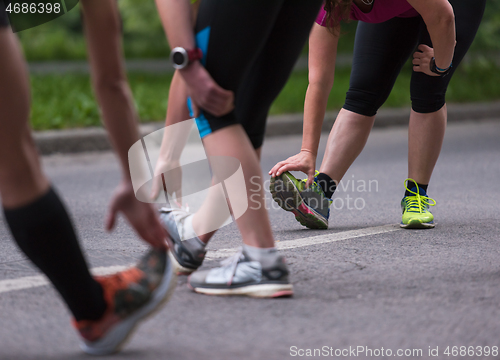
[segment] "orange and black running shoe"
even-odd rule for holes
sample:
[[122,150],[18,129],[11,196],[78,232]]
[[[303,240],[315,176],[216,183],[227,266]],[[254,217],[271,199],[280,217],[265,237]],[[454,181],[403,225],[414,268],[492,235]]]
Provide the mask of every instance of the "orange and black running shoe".
[[105,300],[108,306],[107,310],[100,320],[92,321],[85,320],[73,322],[74,327],[78,330],[82,339],[81,347],[84,352],[94,355],[104,355],[118,352],[130,336],[139,322],[143,320],[157,310],[169,300],[176,286],[176,275],[166,251],[150,250],[140,261],[137,266],[110,276],[95,278],[103,287]]

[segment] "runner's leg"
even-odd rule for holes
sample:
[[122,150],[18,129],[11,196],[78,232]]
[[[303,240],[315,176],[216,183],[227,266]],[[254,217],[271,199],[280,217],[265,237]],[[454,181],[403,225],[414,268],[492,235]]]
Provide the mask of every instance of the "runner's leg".
[[326,150],[320,170],[338,183],[360,153],[365,145],[374,122],[376,113],[388,97],[399,73],[415,46],[419,28],[419,18],[395,18],[379,24],[358,23],[356,34],[350,85],[343,108],[339,113],[329,136]]
[[[296,1],[239,1],[202,0],[197,26],[197,33],[209,32],[207,45],[206,67],[219,85],[226,89],[235,91],[238,100],[241,90],[244,97],[245,91],[241,87],[252,70],[271,72],[270,67],[274,66],[277,77],[267,77],[267,83],[258,82],[267,99],[257,98],[258,92],[252,90],[253,107],[264,109],[260,112],[267,114],[268,107],[283,87],[304,44],[320,5],[318,1],[305,3]],[[254,149],[261,146],[257,143],[253,144],[240,123],[239,110],[219,118],[206,114],[197,121],[208,125],[208,133],[203,134],[205,147],[209,156],[229,156],[237,158],[242,164],[250,207],[237,221],[245,244],[257,247],[273,247],[274,242],[265,204],[260,165]],[[269,58],[264,59],[272,47],[278,47],[290,57]],[[269,65],[263,66],[264,60],[269,61]],[[262,79],[263,74],[256,74],[257,78]],[[244,13],[244,17],[233,16]],[[261,116],[254,121],[261,121]]]
[[106,308],[101,286],[91,277],[77,240],[71,221],[59,198],[52,188],[41,168],[36,148],[30,132],[29,124],[30,102],[28,74],[17,39],[9,28],[0,28],[0,48],[5,49],[0,57],[0,112],[2,116],[0,120],[0,190],[5,217],[15,240],[21,249],[48,277],[66,302],[76,319],[100,319]]
[[[411,83],[412,111],[410,117],[408,143],[409,150],[408,159],[408,177],[420,184],[429,184],[432,173],[440,153],[446,128],[447,116],[445,96],[448,85],[456,70],[473,42],[483,16],[486,0],[452,0],[450,2],[454,9],[456,24],[456,36],[457,42],[454,55],[452,72],[445,77],[432,77],[419,72],[413,72]],[[419,43],[425,44],[432,47],[429,35],[422,21]]]

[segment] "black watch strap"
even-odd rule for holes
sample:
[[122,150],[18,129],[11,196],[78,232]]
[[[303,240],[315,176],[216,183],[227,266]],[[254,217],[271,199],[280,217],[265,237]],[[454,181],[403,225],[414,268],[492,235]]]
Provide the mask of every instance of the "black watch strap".
[[444,69],[441,69],[437,67],[435,62],[435,58],[434,57],[431,59],[430,68],[431,72],[432,72],[439,75],[439,76],[443,77],[447,75],[448,75],[452,68],[452,63],[448,68]]

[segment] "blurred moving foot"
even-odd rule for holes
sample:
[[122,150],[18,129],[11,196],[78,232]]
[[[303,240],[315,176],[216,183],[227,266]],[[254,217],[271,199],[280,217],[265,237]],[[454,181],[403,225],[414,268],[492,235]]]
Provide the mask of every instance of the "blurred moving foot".
[[187,275],[197,270],[202,264],[206,254],[205,245],[198,237],[194,231],[192,221],[194,214],[180,208],[162,208],[160,211],[160,219],[164,227],[169,234],[172,242],[170,245],[170,255],[176,267],[177,275]]
[[302,180],[296,179],[289,171],[282,174],[271,178],[270,187],[270,191],[274,201],[278,203],[280,207],[287,211],[291,211],[295,216],[296,220],[305,226],[311,229],[328,229],[329,210],[332,200],[326,197],[321,187],[315,180],[309,188],[306,188],[306,179]]
[[265,298],[288,297],[293,295],[293,287],[289,280],[289,272],[283,257],[278,256],[272,265],[264,268],[259,261],[252,261],[244,251],[245,250],[241,250],[233,256],[221,262],[221,267],[195,272],[191,274],[188,280],[188,285],[194,292],[210,295],[241,295],[258,298]]
[[[418,184],[412,179],[405,179],[405,187],[408,192],[412,194],[412,195],[404,197],[401,202],[401,206],[403,214],[400,226],[407,229],[426,229],[435,228],[434,217],[429,210],[429,206],[435,206],[437,201],[427,196],[426,191],[418,186]],[[407,185],[407,181],[413,182],[415,186],[410,190]]]
[[105,300],[108,306],[102,318],[95,321],[84,320],[78,321],[73,320],[74,327],[78,330],[82,340],[80,345],[83,351],[92,355],[105,355],[118,352],[131,335],[138,324],[154,312],[159,310],[169,299],[173,293],[177,283],[175,272],[166,251],[161,251],[152,249],[140,261],[137,266],[110,276],[95,278],[102,286]]

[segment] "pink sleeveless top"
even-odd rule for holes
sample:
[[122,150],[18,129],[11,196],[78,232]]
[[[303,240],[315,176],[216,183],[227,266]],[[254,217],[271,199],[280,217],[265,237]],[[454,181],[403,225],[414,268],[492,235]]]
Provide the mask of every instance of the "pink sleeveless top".
[[[419,15],[417,11],[405,0],[374,0],[372,10],[368,13],[362,12],[353,2],[351,9],[350,18],[353,20],[357,20],[369,23],[379,23],[384,22],[395,17],[414,17]],[[327,12],[322,8],[315,22],[322,26],[326,26],[326,20]]]

